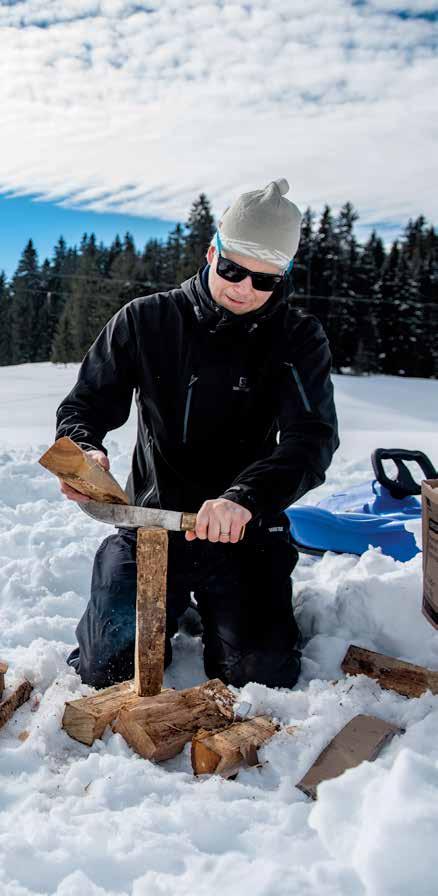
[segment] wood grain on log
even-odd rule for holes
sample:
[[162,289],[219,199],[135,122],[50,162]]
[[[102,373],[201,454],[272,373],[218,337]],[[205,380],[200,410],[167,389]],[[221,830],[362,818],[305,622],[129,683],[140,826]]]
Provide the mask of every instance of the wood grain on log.
[[158,695],[161,691],[163,681],[166,619],[166,597],[168,534],[164,529],[147,529],[139,528],[137,535],[137,593],[136,616],[135,667],[135,690],[140,697]]
[[62,726],[69,736],[85,744],[91,746],[95,740],[101,737],[105,729],[116,717],[122,705],[136,699],[134,681],[127,681],[102,690],[95,695],[68,702],[66,704],[62,722]]
[[8,665],[6,662],[0,661],[0,699],[1,699],[5,686],[5,675],[7,671],[8,667]]
[[24,680],[7,698],[0,703],[0,729],[9,721],[16,709],[29,699],[30,694],[32,690],[32,686],[29,681]]
[[121,734],[130,746],[146,759],[165,760],[178,754],[199,729],[213,730],[228,726],[233,720],[233,707],[235,697],[220,680],[215,679],[197,687],[181,691],[164,691],[159,695],[151,697],[139,697],[132,703],[122,707],[112,729]]
[[229,727],[219,731],[210,732],[203,730],[199,731],[192,740],[191,757],[193,771],[196,775],[217,773],[226,777],[232,775],[241,767],[245,765],[254,765],[258,763],[257,750],[280,729],[271,719],[264,717],[256,717],[249,720],[234,723]]
[[354,645],[350,645],[340,667],[344,672],[353,675],[364,674],[378,681],[382,688],[393,690],[407,697],[419,697],[429,689],[434,694],[438,694],[438,672],[388,656],[365,649]]
[[348,769],[356,767],[363,761],[373,761],[395,734],[403,733],[401,728],[375,717],[364,715],[357,715],[342,729],[321,753],[306,774],[296,786],[312,799],[316,799],[317,793],[317,787],[322,781],[336,778]]
[[111,503],[129,504],[128,497],[109,471],[104,470],[102,466],[91,459],[89,455],[68,437],[62,437],[55,442],[39,460],[40,464],[77,490],[97,501]]

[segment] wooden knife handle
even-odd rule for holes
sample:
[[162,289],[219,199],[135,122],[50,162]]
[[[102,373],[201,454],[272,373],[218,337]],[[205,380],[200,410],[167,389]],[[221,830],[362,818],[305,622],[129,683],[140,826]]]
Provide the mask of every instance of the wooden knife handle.
[[[195,531],[196,525],[197,513],[183,513],[181,521],[181,531]],[[243,539],[245,531],[245,526],[243,526],[239,538],[239,542]]]
[[196,523],[197,513],[183,513],[181,521],[181,531],[194,531],[196,527]]

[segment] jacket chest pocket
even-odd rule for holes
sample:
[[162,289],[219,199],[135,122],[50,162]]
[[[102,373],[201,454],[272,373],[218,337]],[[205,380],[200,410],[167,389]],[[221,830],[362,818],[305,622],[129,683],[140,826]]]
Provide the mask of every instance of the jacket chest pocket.
[[236,436],[246,407],[251,399],[253,389],[249,376],[243,372],[237,374],[231,370],[205,367],[190,376],[185,393],[182,424],[182,444],[195,443],[205,443],[212,439],[222,442],[231,436]]

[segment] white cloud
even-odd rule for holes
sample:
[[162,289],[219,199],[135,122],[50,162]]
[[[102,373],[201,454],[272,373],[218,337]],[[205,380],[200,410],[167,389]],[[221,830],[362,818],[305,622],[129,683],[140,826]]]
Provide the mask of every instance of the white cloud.
[[[434,51],[438,35],[438,23],[419,18],[403,19],[394,13],[401,5],[387,0],[357,6],[346,0],[332,0],[328,11],[322,0],[271,0],[268,9],[264,0],[243,3],[152,0],[145,2],[74,0],[27,0],[0,8],[0,102],[2,118],[0,149],[0,189],[33,193],[71,205],[80,202],[95,210],[118,210],[140,215],[184,219],[195,195],[203,189],[212,199],[217,214],[242,190],[253,188],[285,175],[292,185],[291,195],[300,206],[339,205],[349,198],[360,210],[362,223],[384,220],[395,223],[419,212],[436,222],[438,198],[432,187],[436,171],[436,71]],[[414,15],[433,10],[430,2],[405,1],[402,8]]]

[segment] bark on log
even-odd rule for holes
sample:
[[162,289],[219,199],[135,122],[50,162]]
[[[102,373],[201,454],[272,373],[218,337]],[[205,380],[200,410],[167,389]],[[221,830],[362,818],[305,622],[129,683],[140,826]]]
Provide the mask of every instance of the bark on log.
[[135,667],[135,691],[141,697],[157,695],[161,692],[164,673],[164,661],[166,618],[166,597],[168,534],[165,529],[139,529],[137,535],[137,593],[136,616]]
[[128,497],[111,474],[91,459],[89,455],[68,437],[62,437],[55,442],[39,460],[40,464],[61,479],[82,493],[97,501],[110,503],[129,504]]
[[192,740],[191,757],[192,767],[195,775],[219,773],[225,777],[236,773],[239,768],[245,765],[256,765],[258,761],[257,750],[280,729],[271,719],[264,717],[256,717],[249,720],[234,723],[229,727],[220,731],[211,732],[203,730],[199,731]]
[[8,665],[6,662],[0,661],[0,701],[5,687],[5,675],[7,671],[8,667]]
[[0,728],[2,728],[9,720],[17,709],[28,700],[32,690],[32,686],[29,681],[25,680],[12,692],[12,694],[0,703]]
[[438,672],[388,656],[353,645],[350,645],[341,665],[343,672],[353,675],[364,674],[378,681],[382,688],[393,690],[407,697],[419,697],[429,689],[434,694],[438,694]]
[[129,745],[144,758],[160,761],[176,756],[199,729],[213,730],[228,726],[233,720],[233,706],[235,698],[222,682],[216,679],[197,687],[181,691],[165,691],[156,696],[137,698],[134,703],[122,707],[112,729],[121,734]]
[[349,722],[335,737],[322,752],[306,774],[296,786],[300,790],[313,799],[317,798],[317,787],[322,781],[336,778],[348,769],[356,767],[363,761],[372,761],[377,757],[381,750],[392,738],[396,734],[403,733],[402,729],[375,717],[364,715],[358,715]]
[[91,746],[95,740],[101,737],[105,729],[116,717],[122,705],[136,699],[134,681],[127,681],[101,690],[98,694],[66,703],[65,709],[62,721],[62,726],[69,736],[87,745]]

